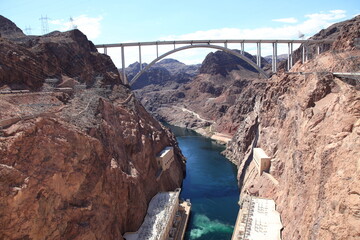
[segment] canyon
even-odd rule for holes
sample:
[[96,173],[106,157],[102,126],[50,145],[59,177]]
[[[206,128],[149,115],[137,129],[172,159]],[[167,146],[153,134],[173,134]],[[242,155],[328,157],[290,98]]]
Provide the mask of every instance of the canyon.
[[[199,69],[199,73],[186,83],[169,82],[160,84],[151,84],[135,91],[145,107],[159,119],[176,125],[193,129],[205,135],[210,136],[217,132],[227,135],[230,139],[223,154],[238,167],[238,184],[241,191],[240,198],[246,194],[275,200],[283,224],[282,239],[358,239],[360,235],[360,191],[359,187],[360,165],[360,111],[359,77],[355,74],[360,72],[360,15],[350,20],[334,24],[314,35],[311,39],[334,39],[334,44],[321,46],[321,55],[316,55],[316,46],[309,46],[311,50],[310,59],[304,63],[301,62],[301,49],[296,50],[293,55],[295,64],[289,72],[285,72],[286,60],[279,64],[283,70],[268,79],[262,79],[237,60],[222,52],[217,52],[209,54]],[[271,168],[267,173],[259,174],[251,152],[254,147],[261,147],[271,158]]]
[[[118,70],[108,56],[97,52],[93,44],[78,30],[63,32],[53,32],[43,36],[26,36],[12,21],[0,16],[0,91],[0,113],[0,235],[0,239],[123,239],[122,233],[136,231],[142,223],[150,200],[157,192],[173,190],[180,187],[185,174],[185,160],[171,131],[158,121],[165,121],[178,126],[194,129],[204,135],[223,134],[229,141],[223,154],[237,166],[237,175],[240,197],[246,194],[274,200],[283,225],[282,239],[358,239],[360,235],[360,148],[360,78],[337,73],[358,73],[360,69],[360,16],[331,26],[315,35],[311,39],[334,39],[333,44],[321,46],[321,55],[314,54],[303,64],[300,58],[300,49],[294,52],[294,65],[289,72],[285,72],[286,61],[279,63],[281,70],[267,79],[263,78],[249,65],[237,58],[220,51],[209,54],[201,65],[187,66],[175,60],[164,60],[148,72],[133,90],[122,84]],[[259,173],[252,155],[253,147],[262,148],[271,159],[271,166],[268,172]],[[170,168],[160,174],[156,155],[168,145],[174,148],[174,159]],[[127,74],[130,79],[140,68],[139,63],[128,66]],[[13,89],[29,90],[22,93],[11,93]],[[267,71],[266,59],[262,59],[262,68]],[[245,53],[251,60],[255,57]]]
[[[225,136],[230,137],[235,133],[240,122],[244,120],[245,116],[253,109],[255,101],[265,89],[266,79],[260,76],[255,69],[243,60],[222,51],[218,51],[208,55],[197,71],[188,76],[187,81],[179,81],[183,75],[175,73],[171,77],[164,77],[172,74],[159,74],[167,71],[165,67],[156,67],[150,68],[148,75],[144,76],[146,85],[140,88],[136,87],[134,89],[135,95],[139,98],[146,109],[159,120],[168,122],[175,125],[192,129],[199,132],[204,135],[210,136],[217,132]],[[255,61],[257,58],[245,52],[245,56]],[[265,66],[266,60],[262,58],[262,66]],[[160,78],[164,81],[151,81]],[[197,66],[187,66],[193,69]],[[155,70],[157,74],[152,74]],[[129,71],[133,70],[128,68]]]

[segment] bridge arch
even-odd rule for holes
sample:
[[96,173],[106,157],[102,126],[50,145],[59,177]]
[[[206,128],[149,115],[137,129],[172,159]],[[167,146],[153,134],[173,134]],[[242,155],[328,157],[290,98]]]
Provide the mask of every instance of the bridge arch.
[[144,72],[145,72],[156,63],[167,56],[177,52],[189,49],[196,48],[211,48],[221,50],[225,52],[233,55],[243,60],[249,64],[253,67],[262,75],[268,79],[268,75],[258,66],[255,63],[245,56],[237,52],[225,47],[215,45],[207,44],[193,44],[195,45],[190,45],[177,48],[166,53],[165,53],[158,57],[150,63],[143,69],[135,75],[133,79],[129,82],[130,86],[134,84]]

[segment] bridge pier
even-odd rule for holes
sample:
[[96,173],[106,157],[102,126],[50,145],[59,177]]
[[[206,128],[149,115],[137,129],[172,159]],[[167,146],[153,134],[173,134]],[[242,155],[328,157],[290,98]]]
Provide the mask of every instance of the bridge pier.
[[290,70],[293,64],[293,58],[292,54],[293,50],[293,44],[294,43],[290,42],[288,44],[288,55],[287,68],[288,72]]
[[139,42],[139,58],[140,68],[140,72],[142,69],[142,64],[141,51],[141,46]]
[[241,44],[241,54],[244,55],[244,42],[239,43]]
[[157,59],[159,57],[158,48],[158,43],[156,41],[156,53]]
[[261,67],[261,43],[259,42],[257,42],[257,55],[256,62],[257,66]]
[[306,56],[305,58],[306,54],[306,48],[305,44],[303,44],[302,49],[302,63],[305,63],[306,59]]
[[272,71],[273,73],[277,72],[277,43],[275,42],[273,43],[272,44],[273,49],[272,60]]
[[123,84],[128,85],[128,82],[126,77],[125,66],[125,57],[124,46],[121,46],[121,50],[122,66],[122,70]]

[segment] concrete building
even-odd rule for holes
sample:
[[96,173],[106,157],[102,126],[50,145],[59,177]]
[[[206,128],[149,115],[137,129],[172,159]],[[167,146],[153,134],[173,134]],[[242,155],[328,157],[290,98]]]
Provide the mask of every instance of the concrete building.
[[240,208],[234,230],[232,237],[232,240],[281,240],[281,230],[283,227],[281,222],[280,215],[275,208],[275,204],[274,200],[254,197],[245,194],[240,203]]
[[156,156],[157,161],[159,166],[161,166],[162,170],[164,171],[168,169],[173,161],[174,161],[174,152],[173,147],[169,146],[165,148]]
[[173,192],[161,192],[154,196],[150,202],[145,218],[142,224],[137,232],[131,232],[125,233],[123,237],[127,240],[167,240],[172,239],[176,240],[182,238],[184,234],[189,215],[190,209],[191,204],[181,205],[179,203],[179,199],[180,189],[177,189]]
[[263,149],[259,148],[254,148],[253,151],[253,158],[258,167],[259,175],[263,175],[262,174],[263,171],[267,172],[270,170],[271,162],[271,158],[267,156]]

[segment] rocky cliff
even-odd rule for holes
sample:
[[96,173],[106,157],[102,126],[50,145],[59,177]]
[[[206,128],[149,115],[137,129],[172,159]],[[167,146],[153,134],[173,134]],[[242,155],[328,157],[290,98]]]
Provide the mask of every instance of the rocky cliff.
[[11,39],[15,39],[25,37],[25,35],[21,29],[17,27],[15,23],[14,23],[8,19],[1,15],[0,16],[0,37]]
[[[355,18],[329,27],[318,34],[335,40],[328,50],[302,65],[299,60],[289,73],[279,73],[268,80],[265,92],[255,103],[255,107],[240,124],[238,130],[226,150],[226,156],[238,166],[239,186],[242,194],[248,194],[275,199],[284,227],[282,234],[282,239],[360,239],[360,178],[360,95],[356,76],[336,76],[332,72],[360,72],[360,49],[357,43],[360,36],[360,15]],[[270,172],[259,175],[256,163],[252,159],[252,147],[261,147],[272,158]]]
[[[146,214],[147,205],[152,197],[159,191],[173,190],[181,185],[184,171],[184,160],[172,134],[148,114],[129,89],[121,84],[116,68],[108,57],[99,53],[80,31],[76,30],[64,33],[56,32],[45,36],[28,38],[15,42],[0,37],[1,53],[0,85],[4,89],[30,89],[29,93],[0,94],[0,239],[121,239],[124,232],[137,230]],[[161,172],[155,156],[166,146],[174,146],[175,157],[170,169]],[[54,80],[49,83],[48,76]]]
[[[0,33],[3,37],[0,38],[0,59],[1,63],[0,70],[0,88],[6,86],[15,89],[21,89],[40,90],[44,83],[46,78],[56,78],[60,79],[64,76],[72,78],[90,87],[94,85],[96,77],[102,77],[102,85],[111,85],[121,83],[116,67],[108,56],[98,53],[93,43],[89,41],[85,35],[78,30],[74,30],[62,33],[58,32],[53,32],[43,36],[23,36],[14,38],[11,29],[18,35],[19,31],[15,24],[2,16],[0,19]],[[6,28],[3,26],[12,26]]]

